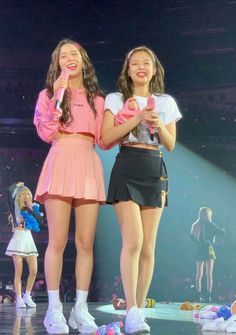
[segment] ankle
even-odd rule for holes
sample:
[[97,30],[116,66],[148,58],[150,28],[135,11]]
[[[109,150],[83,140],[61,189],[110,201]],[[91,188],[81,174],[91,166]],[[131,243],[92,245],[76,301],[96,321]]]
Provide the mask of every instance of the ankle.
[[207,292],[207,302],[211,302],[212,301],[211,292]]
[[204,302],[204,297],[203,299],[202,292],[200,291],[195,292],[197,293],[197,297],[196,298],[198,302]]
[[31,292],[29,291],[25,291],[24,296],[26,297],[30,297],[31,296]]
[[76,304],[75,302],[76,307],[80,307],[78,306],[86,304],[88,296],[88,291],[84,291],[79,289],[76,289]]

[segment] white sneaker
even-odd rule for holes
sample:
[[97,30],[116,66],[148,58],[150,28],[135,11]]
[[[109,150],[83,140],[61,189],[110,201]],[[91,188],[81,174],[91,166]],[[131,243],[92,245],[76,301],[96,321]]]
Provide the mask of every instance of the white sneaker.
[[15,307],[18,308],[26,308],[26,305],[22,298],[16,300],[16,303]]
[[66,322],[66,320],[63,314],[62,309],[63,308],[56,308],[52,309],[48,309],[46,315],[44,319],[44,325],[47,330],[48,333],[51,334],[68,334],[69,332],[69,328]]
[[148,333],[150,332],[150,328],[146,322],[145,319],[145,317],[142,310],[135,306],[133,306],[128,312],[126,317],[125,324],[125,332],[128,333],[143,332]]
[[23,300],[25,304],[29,307],[34,308],[36,308],[36,303],[33,301],[31,296],[29,295],[24,294],[23,296]]
[[98,328],[94,320],[95,320],[92,315],[88,312],[88,308],[86,303],[82,304],[77,307],[72,308],[70,315],[70,317],[68,323],[70,327],[74,329],[78,329],[79,333],[85,334],[88,333],[95,333]]

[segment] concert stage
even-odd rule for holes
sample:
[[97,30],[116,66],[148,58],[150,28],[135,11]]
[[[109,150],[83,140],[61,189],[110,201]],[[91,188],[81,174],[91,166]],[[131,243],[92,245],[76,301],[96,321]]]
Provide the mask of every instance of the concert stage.
[[[201,330],[200,326],[193,318],[193,311],[182,311],[179,309],[180,303],[157,303],[154,308],[145,308],[145,314],[150,326],[152,335],[196,335],[205,334]],[[47,303],[38,303],[36,309],[16,309],[14,305],[0,304],[0,335],[45,335],[47,334],[43,324],[43,321],[47,307]],[[96,319],[98,326],[116,321],[124,321],[125,311],[116,311],[111,304],[95,303],[89,303],[89,310]],[[67,320],[73,304],[71,303],[64,303],[64,313]],[[78,334],[78,332],[70,329],[70,334]],[[215,335],[213,331],[210,335]]]

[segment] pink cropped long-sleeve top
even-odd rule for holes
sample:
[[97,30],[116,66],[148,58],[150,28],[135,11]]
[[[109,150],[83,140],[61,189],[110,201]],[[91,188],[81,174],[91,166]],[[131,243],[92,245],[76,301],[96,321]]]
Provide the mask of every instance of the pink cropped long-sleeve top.
[[105,148],[100,138],[101,127],[104,111],[104,99],[100,96],[95,96],[94,101],[95,107],[97,112],[96,116],[88,103],[84,89],[71,89],[71,111],[73,119],[68,125],[60,123],[60,115],[55,108],[55,104],[56,102],[54,98],[50,99],[47,95],[47,90],[45,89],[40,92],[35,109],[34,119],[34,123],[37,129],[37,132],[40,138],[46,142],[50,143],[54,140],[58,131],[69,133],[91,133],[94,137],[94,144],[97,144],[100,148],[105,149]]

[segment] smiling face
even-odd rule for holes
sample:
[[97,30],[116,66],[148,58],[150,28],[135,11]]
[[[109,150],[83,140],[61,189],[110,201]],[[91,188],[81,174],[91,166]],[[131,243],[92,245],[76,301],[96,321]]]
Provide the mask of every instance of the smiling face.
[[69,73],[70,77],[76,77],[81,75],[82,73],[83,63],[81,54],[78,49],[74,44],[68,43],[61,46],[59,56],[59,65],[61,70],[65,70],[66,69]]
[[155,69],[153,60],[150,54],[144,50],[140,50],[140,51],[135,52],[130,56],[128,70],[128,74],[130,77],[133,83],[134,87],[139,86],[143,86],[147,85],[148,86],[152,78],[155,73]]

